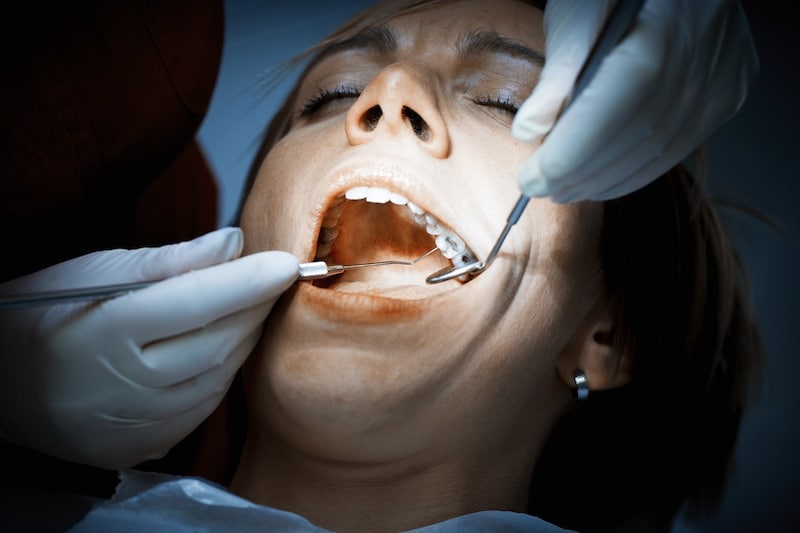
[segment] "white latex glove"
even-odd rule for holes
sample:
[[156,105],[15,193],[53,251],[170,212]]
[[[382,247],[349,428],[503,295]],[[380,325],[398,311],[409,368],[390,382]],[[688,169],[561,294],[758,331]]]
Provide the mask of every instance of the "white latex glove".
[[[553,201],[561,203],[587,199],[604,200],[619,197],[647,185],[685,157],[740,108],[758,70],[758,60],[744,13],[736,0],[647,0],[633,29],[606,58],[593,80],[573,103],[543,143],[524,164],[517,177],[522,193],[532,197],[552,196]],[[550,129],[614,2],[610,0],[549,0],[545,11],[546,63],[537,86],[515,117],[511,133],[521,141],[540,141]]]
[[0,286],[4,294],[163,279],[176,276],[136,292],[105,301],[0,311],[0,401],[0,431],[6,439],[63,459],[114,469],[127,467],[161,456],[200,424],[221,401],[236,372],[257,342],[262,324],[277,297],[297,278],[298,262],[292,255],[282,252],[265,252],[234,260],[242,251],[242,235],[240,229],[226,228],[185,243],[155,248],[98,252],[74,259]]

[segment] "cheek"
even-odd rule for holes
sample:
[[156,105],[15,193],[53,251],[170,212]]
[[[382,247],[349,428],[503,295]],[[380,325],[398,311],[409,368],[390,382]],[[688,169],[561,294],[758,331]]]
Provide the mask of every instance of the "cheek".
[[334,149],[336,135],[306,128],[300,134],[295,130],[278,142],[269,152],[260,166],[256,180],[248,195],[242,218],[241,225],[245,235],[245,253],[269,249],[291,249],[288,231],[276,231],[276,228],[290,228],[312,222],[308,216],[313,206],[305,206],[309,192],[318,181],[319,170]]
[[577,334],[579,326],[604,288],[600,265],[600,241],[602,222],[602,205],[589,203],[559,207],[547,201],[531,204],[529,217],[516,228],[525,236],[532,235],[532,260],[527,266],[517,287],[510,290],[499,304],[504,310],[504,317],[496,329],[490,352],[497,354],[508,354],[506,363],[511,369],[511,376],[530,374],[536,369],[537,375],[546,379],[555,378],[555,369],[558,355]]
[[[516,176],[523,162],[532,154],[539,144],[525,143],[518,141],[511,135],[509,127],[491,119],[488,115],[480,114],[482,120],[462,118],[456,120],[451,130],[453,139],[453,157],[462,163],[465,169],[471,169],[469,173],[472,177],[471,186],[495,189],[502,188],[508,192],[510,197],[519,195],[520,191],[517,185]],[[509,205],[503,209],[511,209],[511,203]]]
[[453,413],[467,411],[471,420],[481,421],[484,431],[498,431],[501,438],[505,432],[512,431],[508,438],[515,439],[555,416],[562,409],[563,387],[556,371],[559,354],[567,344],[573,333],[572,320],[574,314],[582,312],[577,301],[564,298],[564,291],[549,284],[544,279],[523,289],[537,296],[525,298],[522,293],[493,328],[486,341],[477,351],[476,357],[470,360],[470,370],[463,382],[464,386],[452,406]]
[[272,229],[280,226],[281,222],[294,215],[287,207],[287,202],[275,201],[276,198],[284,198],[291,194],[291,181],[296,172],[292,165],[291,146],[287,151],[280,142],[269,153],[262,163],[253,186],[249,192],[243,212],[241,224],[245,239],[245,253],[269,249],[287,249],[282,244],[280,234]]

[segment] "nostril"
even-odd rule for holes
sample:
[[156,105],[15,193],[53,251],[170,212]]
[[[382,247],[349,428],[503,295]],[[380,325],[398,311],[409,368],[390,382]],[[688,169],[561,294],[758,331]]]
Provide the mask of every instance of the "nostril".
[[370,108],[366,111],[362,117],[361,122],[363,127],[365,131],[372,131],[376,128],[381,117],[383,113],[381,107],[376,105]]
[[429,141],[431,137],[430,128],[425,120],[416,112],[412,109],[406,106],[405,105],[402,109],[403,116],[408,119],[416,136],[423,141]]

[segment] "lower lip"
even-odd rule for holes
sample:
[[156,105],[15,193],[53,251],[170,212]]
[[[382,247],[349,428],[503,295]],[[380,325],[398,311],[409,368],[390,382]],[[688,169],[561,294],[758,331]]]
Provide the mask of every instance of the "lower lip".
[[350,292],[319,288],[307,282],[297,283],[294,295],[296,302],[313,313],[331,321],[351,324],[355,323],[376,324],[394,322],[412,321],[424,315],[433,308],[446,303],[453,291],[438,292],[424,298],[395,298],[385,295],[366,292]]

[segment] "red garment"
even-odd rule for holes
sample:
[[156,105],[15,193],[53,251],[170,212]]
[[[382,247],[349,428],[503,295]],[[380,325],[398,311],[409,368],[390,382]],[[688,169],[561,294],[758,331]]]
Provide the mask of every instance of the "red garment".
[[94,250],[162,244],[188,239],[216,228],[216,185],[194,137],[207,110],[219,68],[223,38],[223,9],[221,0],[99,0],[40,2],[21,0],[5,6],[1,24],[2,46],[0,65],[4,80],[0,86],[0,241],[3,252],[0,280],[6,280]]

